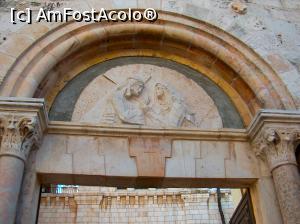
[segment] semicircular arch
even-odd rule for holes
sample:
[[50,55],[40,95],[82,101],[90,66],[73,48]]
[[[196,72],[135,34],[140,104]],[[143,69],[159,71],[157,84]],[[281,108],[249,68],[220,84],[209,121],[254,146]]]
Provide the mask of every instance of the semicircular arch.
[[1,89],[1,95],[6,96],[31,97],[46,97],[50,107],[55,97],[64,87],[66,83],[88,67],[113,58],[125,56],[151,56],[165,58],[188,66],[200,72],[211,80],[223,90],[230,98],[240,114],[245,125],[249,124],[254,114],[261,108],[288,109],[294,109],[295,107],[292,97],[284,86],[274,70],[258,55],[250,48],[240,41],[222,30],[210,24],[172,13],[160,12],[160,18],[154,23],[88,23],[68,22],[56,28],[38,40],[18,58],[7,74]]

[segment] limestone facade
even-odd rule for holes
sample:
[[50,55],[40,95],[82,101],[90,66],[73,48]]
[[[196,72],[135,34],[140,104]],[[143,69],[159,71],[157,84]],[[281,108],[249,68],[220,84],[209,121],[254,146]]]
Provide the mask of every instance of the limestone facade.
[[[300,79],[299,68],[300,62],[299,47],[300,33],[299,2],[291,0],[245,1],[201,0],[160,0],[100,1],[91,0],[83,1],[61,1],[53,6],[43,0],[34,2],[24,1],[0,1],[0,75],[1,79],[0,96],[1,147],[0,152],[0,223],[34,223],[36,215],[41,184],[79,184],[96,186],[133,187],[243,187],[250,188],[256,221],[264,224],[299,223],[300,195],[299,174],[295,157],[295,150],[299,145],[300,114]],[[22,10],[28,6],[52,8],[59,10],[68,7],[82,11],[102,7],[107,9],[136,8],[141,10],[150,6],[160,11],[156,22],[92,23],[75,22],[57,23],[12,24],[8,22],[10,6]],[[130,77],[140,82],[130,82]]]
[[[134,223],[221,223],[220,215],[218,208],[216,192],[208,189],[140,189],[119,190],[103,188],[101,191],[89,190],[87,192],[78,187],[74,193],[65,188],[62,192],[57,194],[51,193],[46,193],[42,194],[38,223]],[[230,190],[223,189],[222,192],[222,208],[226,221],[228,222],[234,210],[234,207]]]
[[[24,179],[29,186],[33,180],[45,183],[85,184],[119,186],[151,186],[156,185],[163,186],[210,187],[214,185],[235,187],[244,186],[256,186],[252,190],[255,203],[254,207],[257,218],[268,219],[275,217],[276,213],[271,217],[259,213],[265,209],[270,209],[270,200],[277,200],[274,195],[262,194],[266,189],[260,185],[274,184],[284,223],[297,223],[297,214],[299,203],[297,197],[299,190],[299,173],[295,162],[294,147],[299,138],[299,113],[272,110],[259,113],[248,130],[243,132],[223,131],[202,131],[191,129],[183,129],[164,132],[165,137],[161,138],[163,142],[157,141],[158,137],[147,137],[147,132],[159,136],[163,130],[143,129],[143,137],[125,137],[130,135],[134,136],[142,131],[127,127],[120,128],[116,138],[116,127],[110,130],[109,127],[97,126],[76,126],[61,122],[51,122],[46,126],[47,122],[42,101],[14,101],[12,105],[9,99],[5,97],[2,101],[2,108],[12,114],[22,110],[25,115],[27,110],[35,115],[36,120],[40,121],[40,127],[47,127],[49,133],[44,136],[43,144],[39,148]],[[3,149],[1,155],[1,161],[3,176],[3,186],[22,179],[22,174],[25,161]],[[0,216],[7,222],[14,220],[18,200],[15,196],[20,190],[21,181],[18,185],[14,184],[14,188],[10,188],[9,192],[2,191],[2,197],[8,197],[1,206],[7,215]],[[160,166],[157,158],[155,167],[151,166],[149,152],[138,150],[139,154],[130,154],[131,147],[151,150],[156,149],[152,153],[162,159]],[[25,194],[21,206],[30,206],[33,201],[26,202],[28,195]],[[129,139],[144,140],[148,142],[146,147]],[[117,138],[121,139],[119,154],[111,150],[117,148]],[[15,202],[15,206],[7,210],[5,201]],[[253,152],[247,142],[247,135],[252,139]],[[176,159],[176,150],[181,151],[175,163],[172,167],[172,159]],[[16,132],[27,134],[36,129],[26,128],[26,132]],[[264,163],[264,159],[255,159],[255,154],[261,158],[267,158],[268,164]],[[9,173],[16,172],[13,181],[7,171],[9,168]],[[272,183],[268,178],[270,171],[274,177]],[[17,127],[21,128],[24,119],[20,119]],[[164,154],[168,146],[170,148],[169,155]],[[216,155],[220,156],[219,164],[215,161]],[[277,210],[276,204],[272,204],[272,211]],[[17,138],[17,145],[25,139]],[[78,163],[72,165],[75,161],[78,155]],[[30,192],[29,197],[33,197],[34,192]],[[81,137],[87,134],[94,137]],[[180,168],[177,164],[182,164],[184,169]],[[272,192],[272,188],[267,187],[268,191]],[[92,153],[86,150],[97,150]],[[195,161],[194,169],[191,161]],[[147,162],[139,163],[140,159]],[[195,158],[194,153],[200,157]],[[127,157],[128,162],[123,161]],[[4,119],[2,123],[7,124]],[[29,137],[36,136],[30,134]],[[186,140],[178,140],[182,138]],[[160,177],[164,177],[163,181]]]
[[[129,8],[145,8],[149,7],[168,12],[172,12],[191,17],[214,25],[226,31],[244,42],[252,48],[267,61],[277,73],[280,79],[290,92],[299,108],[299,91],[297,87],[299,84],[299,57],[298,53],[299,27],[299,3],[296,1],[286,0],[282,1],[276,0],[272,0],[261,2],[253,0],[245,2],[241,1],[241,8],[247,8],[247,12],[244,14],[235,13],[232,9],[232,0],[208,0],[194,1],[190,0],[186,1],[180,0],[173,1],[167,0],[156,0],[151,2],[142,0],[124,1],[103,1],[100,3],[94,0],[82,1],[67,1],[61,0],[58,5],[52,4],[54,9],[61,10],[65,7],[70,7],[75,10],[88,10],[92,8],[98,9],[102,7],[108,9]],[[14,2],[6,1],[1,6],[1,19],[2,23],[1,30],[1,61],[2,77],[4,78],[9,68],[18,56],[35,41],[50,30],[60,25],[59,23],[45,23],[35,24],[32,26],[22,23],[15,25],[8,22],[10,15],[10,6],[19,9],[30,7],[36,10],[42,7],[47,7],[49,2],[40,0],[33,3],[29,1],[18,1]],[[272,79],[272,85],[279,89],[284,93],[284,88],[280,87],[279,82]],[[57,59],[58,54],[52,54],[52,63]],[[78,38],[74,43],[78,43],[76,46],[83,40]],[[106,51],[106,47],[103,45],[102,52]],[[13,44],[16,40],[19,44],[17,45]]]

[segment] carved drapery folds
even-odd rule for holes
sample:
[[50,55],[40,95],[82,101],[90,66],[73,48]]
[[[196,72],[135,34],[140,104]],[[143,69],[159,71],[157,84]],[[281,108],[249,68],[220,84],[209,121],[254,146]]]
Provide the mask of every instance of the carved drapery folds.
[[299,136],[300,130],[295,129],[281,128],[267,128],[262,131],[260,136],[253,142],[254,148],[256,155],[267,161],[269,165],[271,171],[277,167],[286,164],[293,164],[297,165],[295,155],[295,143]]
[[141,77],[128,77],[125,82],[118,85],[110,94],[105,105],[106,109],[102,115],[101,122],[108,124],[115,124],[144,125],[154,127],[183,127],[181,126],[193,127],[197,127],[195,113],[191,112],[182,95],[169,84],[157,82],[151,84],[147,83],[151,78],[151,76],[145,80]]
[[41,130],[38,122],[37,117],[24,116],[20,115],[13,115],[1,115],[0,118],[1,137],[2,137],[1,143],[0,156],[6,155],[13,156],[19,158],[25,162],[30,151],[34,146],[38,146],[40,142]]

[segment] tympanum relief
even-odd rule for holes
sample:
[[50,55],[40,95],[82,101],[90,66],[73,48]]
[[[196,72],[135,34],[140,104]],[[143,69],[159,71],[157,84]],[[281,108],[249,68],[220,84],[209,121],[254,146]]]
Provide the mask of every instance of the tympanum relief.
[[184,122],[188,122],[192,126],[196,125],[194,115],[194,113],[190,112],[181,95],[173,90],[165,84],[159,83],[155,83],[155,85],[148,88],[148,92],[144,94],[146,98],[141,96],[147,83],[139,78],[129,77],[124,84],[119,85],[115,91],[111,95],[107,101],[108,107],[102,116],[101,122],[106,123],[111,123],[109,124],[119,123],[134,124],[152,126],[160,126],[181,127]]
[[97,78],[83,91],[76,104],[73,116],[73,121],[80,121],[96,123],[108,125],[141,125],[150,127],[161,128],[195,127],[214,128],[218,128],[222,127],[221,119],[214,103],[201,87],[190,79],[173,70],[152,65],[126,65],[112,69]]

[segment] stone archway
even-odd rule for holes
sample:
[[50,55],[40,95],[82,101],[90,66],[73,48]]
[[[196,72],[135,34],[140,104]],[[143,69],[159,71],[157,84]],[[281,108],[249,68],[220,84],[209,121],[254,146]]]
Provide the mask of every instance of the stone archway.
[[[247,46],[232,36],[215,27],[205,23],[174,14],[160,12],[160,19],[154,24],[149,23],[95,24],[86,24],[69,22],[58,27],[52,32],[42,37],[18,58],[18,62],[13,65],[7,74],[1,90],[1,96],[19,96],[28,97],[37,96],[42,97],[46,95],[45,91],[49,91],[56,81],[58,73],[62,72],[67,73],[65,79],[69,80],[81,71],[96,63],[117,57],[137,55],[142,56],[156,56],[172,60],[189,66],[199,71],[219,85],[230,97],[239,110],[240,114],[244,117],[245,123],[249,124],[252,116],[261,108],[294,109],[296,107],[288,91],[284,88],[278,76],[270,66]],[[76,71],[61,71],[61,64],[65,66]],[[63,84],[60,84],[55,91],[56,92],[63,88]]]
[[[158,23],[88,24],[70,22],[60,26],[37,41],[21,55],[8,72],[1,89],[1,96],[18,98],[3,98],[1,102],[2,120],[4,132],[1,148],[1,164],[3,169],[9,163],[16,174],[14,181],[19,184],[13,190],[5,193],[6,200],[12,200],[16,206],[9,210],[3,202],[0,207],[9,214],[5,220],[14,220],[18,198],[14,197],[20,190],[20,180],[23,173],[23,166],[32,145],[39,146],[39,137],[46,131],[42,145],[36,153],[34,169],[25,174],[19,207],[21,216],[37,201],[31,200],[37,192],[26,192],[26,186],[34,186],[35,191],[39,182],[83,183],[87,181],[92,184],[99,185],[99,180],[107,185],[120,184],[120,179],[123,185],[142,184],[154,178],[162,186],[184,185],[191,186],[198,185],[197,181],[202,180],[202,186],[209,186],[213,183],[222,186],[244,186],[251,187],[255,202],[255,211],[257,219],[263,223],[276,222],[281,223],[281,215],[278,208],[271,175],[266,162],[256,158],[251,146],[251,141],[262,144],[256,154],[267,155],[270,168],[276,177],[275,187],[279,196],[283,191],[283,186],[277,183],[285,180],[279,167],[284,167],[287,173],[294,173],[293,158],[278,158],[266,149],[282,149],[278,141],[295,141],[295,133],[299,132],[299,114],[295,112],[291,113],[265,111],[254,117],[261,108],[292,110],[296,107],[290,94],[281,83],[276,73],[266,62],[243,43],[225,32],[209,24],[171,13],[161,12]],[[238,130],[194,130],[179,128],[117,127],[68,122],[48,121],[46,113],[60,93],[75,77],[92,66],[125,56],[154,57],[168,60],[188,67],[206,77],[226,94],[240,115],[246,129]],[[200,174],[175,171],[166,174],[165,170],[172,170],[172,162],[165,166],[166,158],[173,159],[173,166],[182,162],[183,158],[180,154],[177,158],[171,156],[171,150],[182,152],[190,148],[189,156],[202,162],[204,171]],[[148,148],[155,155],[155,159],[160,159],[163,171],[154,174],[138,160],[149,160],[138,148]],[[298,218],[288,211],[297,211],[298,204],[294,198],[287,204],[280,195],[279,200],[282,216],[287,223]],[[111,148],[121,154],[125,154],[129,170],[122,170],[122,165],[107,171],[107,166],[98,162],[110,158],[112,164],[120,163],[111,156]],[[79,150],[89,144],[90,154],[99,159],[90,169],[75,163],[70,157],[92,161],[89,155]],[[210,165],[218,154],[224,168],[220,168],[220,173],[210,173]],[[278,126],[288,128],[292,125],[293,138],[287,139],[277,131]],[[25,100],[20,97],[46,98],[46,105],[40,100]],[[7,136],[17,136],[15,145],[11,146]],[[268,208],[269,203],[261,199],[265,197],[274,202],[272,209]],[[199,154],[199,145],[204,145],[202,152],[208,157]],[[272,128],[273,132],[265,134],[265,127]],[[18,159],[14,168],[9,160]],[[143,165],[134,165],[132,157],[136,157],[136,162]],[[101,154],[95,151],[101,145]],[[299,190],[295,184],[293,191]],[[272,114],[270,118],[263,113]],[[13,128],[9,129],[9,124],[13,124]],[[290,116],[294,116],[294,120],[290,120]]]

